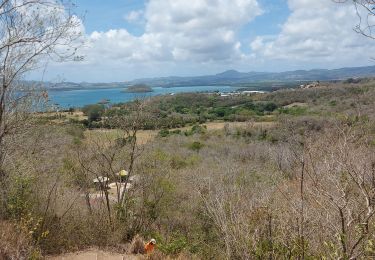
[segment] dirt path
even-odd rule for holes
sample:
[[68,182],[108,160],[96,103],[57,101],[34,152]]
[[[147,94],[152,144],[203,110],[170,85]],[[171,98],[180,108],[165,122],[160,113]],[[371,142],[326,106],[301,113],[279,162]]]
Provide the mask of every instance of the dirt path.
[[126,255],[114,253],[107,252],[99,250],[93,249],[88,250],[79,252],[66,254],[58,256],[48,257],[48,256],[44,259],[51,260],[139,260],[143,259],[142,257],[134,255]]
[[253,123],[247,122],[210,122],[202,125],[206,125],[208,130],[219,130],[224,128],[226,126],[224,125],[229,125],[229,127],[248,127],[246,126],[257,127],[270,128],[274,126],[275,126],[275,122],[251,122]]

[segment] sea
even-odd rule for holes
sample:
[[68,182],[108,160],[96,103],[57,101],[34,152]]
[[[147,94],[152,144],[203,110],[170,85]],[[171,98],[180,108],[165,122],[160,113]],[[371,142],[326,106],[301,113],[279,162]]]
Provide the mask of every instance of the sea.
[[153,92],[143,93],[128,93],[124,92],[124,88],[102,88],[90,89],[68,90],[48,90],[49,104],[61,109],[76,108],[82,107],[86,105],[99,103],[104,100],[108,100],[111,104],[128,102],[140,98],[146,98],[161,95],[172,95],[180,93],[192,93],[207,92],[211,93],[215,92],[226,93],[236,90],[236,88],[229,86],[181,86],[177,87],[171,87],[167,88],[157,87],[153,87]]

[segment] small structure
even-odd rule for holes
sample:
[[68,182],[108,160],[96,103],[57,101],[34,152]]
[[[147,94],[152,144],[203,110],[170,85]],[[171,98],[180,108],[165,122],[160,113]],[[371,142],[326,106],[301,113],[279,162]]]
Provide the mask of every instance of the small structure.
[[267,92],[264,91],[242,91],[242,94],[248,95],[257,94],[263,94]]
[[127,180],[128,175],[128,171],[124,170],[119,171],[121,172],[116,173],[117,177],[118,175],[121,183],[124,182],[125,182],[126,178]]
[[300,85],[300,88],[305,89],[315,88],[320,87],[320,82],[318,81],[314,82],[313,82],[309,84],[304,85]]

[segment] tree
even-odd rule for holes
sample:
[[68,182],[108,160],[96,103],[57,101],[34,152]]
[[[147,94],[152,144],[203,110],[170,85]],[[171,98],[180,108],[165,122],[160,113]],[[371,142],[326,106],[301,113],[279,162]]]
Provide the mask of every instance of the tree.
[[375,26],[374,22],[375,14],[375,0],[333,0],[334,2],[339,3],[346,3],[351,2],[354,4],[358,18],[358,23],[354,28],[355,31],[365,36],[370,38],[375,39],[375,36],[373,31]]
[[105,109],[104,105],[100,104],[94,104],[92,105],[87,105],[82,108],[83,113],[88,116],[88,120],[89,122],[98,121],[100,120],[103,113]]
[[[75,145],[73,154],[70,159],[70,164],[74,166],[68,169],[76,186],[86,193],[86,198],[89,198],[88,184],[95,178],[100,182],[98,184],[101,190],[100,201],[106,208],[108,222],[113,230],[117,222],[113,220],[129,221],[129,214],[131,214],[127,206],[130,199],[130,181],[135,172],[135,164],[137,160],[141,155],[143,151],[143,145],[137,138],[139,130],[143,129],[146,124],[150,119],[145,112],[146,101],[138,100],[126,105],[127,115],[120,114],[106,119],[105,123],[115,130],[107,132],[103,131],[100,136],[88,136],[88,139],[79,144]],[[106,186],[107,179],[115,185],[115,193],[110,194]],[[121,177],[117,174],[125,168],[128,173],[125,181],[121,181]],[[90,212],[90,203],[87,199],[87,204]],[[117,212],[114,219],[113,211]]]
[[41,67],[43,63],[49,60],[64,61],[74,57],[79,42],[80,32],[80,20],[71,11],[72,4],[58,0],[0,0],[0,175],[1,195],[5,196],[5,182],[7,175],[4,166],[11,147],[13,137],[22,131],[33,108],[41,100],[35,97],[48,98],[46,92],[34,95],[31,86],[22,80],[26,74]]

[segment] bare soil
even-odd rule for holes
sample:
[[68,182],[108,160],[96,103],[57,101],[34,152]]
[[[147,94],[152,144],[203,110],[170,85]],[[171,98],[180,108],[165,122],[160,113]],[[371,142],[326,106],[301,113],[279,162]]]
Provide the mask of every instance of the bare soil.
[[142,256],[132,255],[114,253],[110,252],[106,252],[101,250],[95,249],[90,249],[88,250],[82,251],[74,253],[72,253],[56,256],[48,256],[44,259],[51,260],[140,260],[144,258]]

